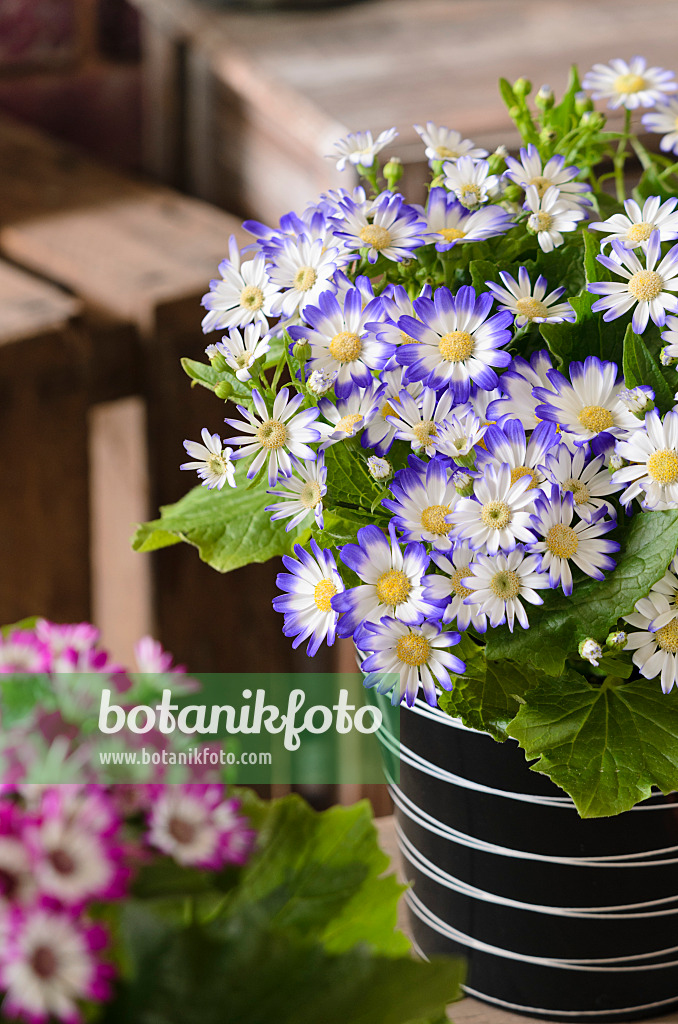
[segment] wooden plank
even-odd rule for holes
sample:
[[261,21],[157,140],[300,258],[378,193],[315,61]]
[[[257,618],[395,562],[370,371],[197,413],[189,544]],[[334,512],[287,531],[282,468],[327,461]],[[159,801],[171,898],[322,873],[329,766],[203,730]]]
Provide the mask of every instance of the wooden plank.
[[157,180],[165,184],[178,187],[182,184],[181,163],[182,138],[181,77],[182,52],[181,47],[172,34],[165,31],[161,24],[144,19],[141,23],[142,67],[142,158],[144,170]]
[[4,262],[0,266],[0,344],[19,340],[62,329],[66,323],[80,312],[81,306],[78,300],[51,285]]

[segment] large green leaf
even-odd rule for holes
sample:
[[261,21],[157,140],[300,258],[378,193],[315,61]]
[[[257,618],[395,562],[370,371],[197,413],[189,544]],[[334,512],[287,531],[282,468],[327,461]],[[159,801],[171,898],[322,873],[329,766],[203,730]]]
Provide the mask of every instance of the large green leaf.
[[327,480],[327,504],[341,516],[343,507],[351,518],[361,513],[369,513],[372,521],[382,525],[389,520],[379,506],[379,496],[384,486],[374,481],[367,468],[366,453],[352,438],[332,445],[325,453],[325,462],[328,471]]
[[454,677],[454,685],[451,691],[444,691],[439,698],[440,708],[452,716],[461,718],[466,726],[490,733],[498,742],[506,739],[508,725],[517,713],[527,691],[534,682],[534,672],[507,660],[499,663],[487,662],[483,649],[476,644],[467,635],[463,635],[459,646],[454,651],[466,664],[465,674]]
[[674,407],[674,394],[678,385],[678,376],[674,367],[664,367],[651,354],[643,339],[633,332],[631,325],[628,326],[624,342],[623,368],[626,385],[630,388],[643,384],[651,386],[655,393],[655,403],[663,413]]
[[623,685],[593,686],[581,677],[578,682],[544,678],[529,692],[508,732],[518,740],[528,759],[540,757],[533,769],[546,774],[569,794],[583,817],[613,815],[629,809],[636,803],[650,796],[652,785],[667,793],[678,788],[678,693],[675,689],[668,695],[663,694],[658,680],[635,680]]
[[290,552],[296,538],[294,532],[286,533],[284,521],[273,522],[265,507],[276,500],[265,491],[265,483],[250,489],[245,475],[246,468],[241,461],[236,468],[237,487],[233,489],[227,485],[220,491],[197,486],[175,504],[162,507],[160,519],[139,525],[133,541],[134,550],[145,552],[182,541],[197,547],[201,559],[220,572],[227,572],[253,562],[264,562],[271,558]]
[[528,662],[552,675],[561,674],[567,656],[575,654],[580,640],[590,636],[601,642],[620,617],[631,612],[638,599],[647,595],[651,587],[663,574],[678,546],[678,510],[636,513],[629,523],[622,522],[611,535],[622,542],[622,548],[616,557],[618,566],[601,581],[586,579],[576,584],[573,595],[567,598],[561,591],[543,591],[544,605],[529,608],[530,629],[524,630],[517,625],[512,635],[505,626],[487,632],[487,657],[492,660],[507,659],[523,663]]

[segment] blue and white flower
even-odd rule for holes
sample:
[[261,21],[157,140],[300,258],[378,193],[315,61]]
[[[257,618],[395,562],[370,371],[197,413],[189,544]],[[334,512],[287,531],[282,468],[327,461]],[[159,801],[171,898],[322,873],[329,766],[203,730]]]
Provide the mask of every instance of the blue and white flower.
[[295,557],[283,556],[283,563],[288,572],[277,574],[277,587],[285,593],[272,599],[274,609],[284,614],[283,634],[295,638],[292,645],[295,649],[308,638],[307,654],[313,658],[324,639],[330,647],[335,641],[338,616],[331,603],[332,599],[345,588],[338,572],[334,557],[329,549],[321,549],[315,541],[310,540],[311,554],[299,545],[294,546]]
[[636,430],[639,422],[618,398],[624,386],[616,363],[602,361],[596,357],[590,356],[583,362],[573,361],[569,368],[571,383],[556,369],[549,370],[547,375],[554,392],[541,387],[534,388],[534,394],[541,402],[535,409],[537,417],[558,423],[562,430],[572,434],[576,444],[588,441],[603,433],[608,433],[618,437],[628,431]]
[[449,555],[434,551],[431,556],[433,562],[443,575],[433,573],[426,576],[424,581],[427,595],[431,599],[445,604],[442,622],[446,624],[454,622],[459,630],[466,631],[470,626],[481,634],[487,630],[487,618],[478,605],[467,603],[467,599],[473,596],[473,592],[462,581],[473,575],[473,567],[476,554],[467,544],[460,543],[455,546]]
[[467,541],[472,549],[495,554],[498,550],[511,551],[520,543],[530,543],[535,539],[531,524],[531,517],[538,492],[532,487],[532,476],[521,476],[512,483],[510,467],[506,464],[497,467],[489,464],[474,482],[474,496],[470,498],[460,498],[454,510],[454,538]]
[[505,397],[496,398],[487,406],[487,417],[490,421],[499,422],[506,416],[520,419],[525,429],[533,429],[542,417],[537,414],[536,410],[541,400],[534,392],[539,387],[551,393],[555,393],[547,374],[554,368],[550,356],[546,350],[541,350],[532,354],[529,362],[519,356],[515,357],[500,379],[500,388]]
[[528,230],[536,234],[539,247],[545,252],[550,252],[564,243],[563,233],[568,233],[575,230],[579,221],[585,217],[585,212],[570,199],[563,199],[559,190],[554,186],[549,186],[541,197],[536,185],[528,185],[525,195],[525,208],[530,211],[527,221]]
[[488,391],[498,387],[499,379],[494,367],[506,367],[511,361],[511,356],[502,348],[512,339],[507,327],[511,320],[510,313],[501,312],[489,317],[494,297],[488,292],[478,296],[472,287],[462,286],[454,296],[446,286],[437,288],[432,300],[422,297],[413,302],[419,321],[407,315],[400,318],[398,326],[408,335],[416,339],[417,343],[401,346],[395,354],[399,363],[408,367],[408,380],[423,380],[427,386],[438,390],[448,386],[452,391],[456,402],[460,404],[468,400],[472,382]]
[[581,445],[573,452],[564,444],[560,444],[546,457],[546,471],[549,481],[558,485],[562,494],[572,493],[575,512],[584,520],[590,522],[593,516],[602,509],[610,517],[616,517],[615,507],[604,498],[622,489],[621,485],[614,482],[609,472],[605,467],[605,459],[603,454],[589,460],[590,455],[588,445]]
[[615,452],[629,463],[613,473],[613,481],[626,486],[620,497],[621,504],[627,505],[635,498],[643,495],[641,502],[643,508],[654,510],[664,510],[670,508],[678,508],[678,412],[674,410],[667,412],[662,423],[658,409],[646,414],[643,426],[635,420],[635,430],[616,444]]
[[517,547],[507,554],[500,553],[495,555],[477,554],[473,564],[473,574],[461,581],[473,594],[465,600],[477,606],[477,610],[487,615],[492,629],[506,623],[512,633],[516,618],[523,629],[529,628],[528,615],[521,601],[534,605],[543,605],[543,600],[536,591],[550,586],[547,574],[540,572],[540,559],[538,555],[526,555],[522,547]]
[[376,687],[381,694],[391,693],[392,704],[397,705],[404,700],[411,708],[421,687],[423,691],[428,705],[437,706],[436,685],[448,691],[454,685],[449,673],[457,675],[465,672],[465,663],[447,650],[459,642],[460,634],[456,632],[442,632],[438,626],[427,622],[413,627],[397,620],[384,617],[379,623],[367,623],[359,639],[360,649],[370,654],[362,663],[362,670],[367,673],[363,683],[367,688]]
[[587,290],[604,297],[595,301],[592,306],[593,311],[605,310],[602,320],[609,321],[618,318],[635,306],[632,321],[632,328],[635,333],[642,334],[650,318],[658,326],[664,326],[667,312],[678,313],[678,296],[672,293],[678,292],[678,245],[673,246],[657,266],[657,261],[661,254],[659,232],[653,231],[647,244],[646,265],[642,264],[633,250],[626,248],[615,239],[611,243],[615,259],[600,254],[597,258],[607,269],[625,279],[621,282],[613,281],[590,282]]
[[616,109],[623,106],[630,111],[640,107],[652,107],[658,102],[665,100],[667,94],[675,93],[678,88],[673,72],[664,70],[658,67],[648,67],[645,58],[636,55],[628,63],[621,59],[613,59],[608,64],[596,63],[583,79],[583,87],[591,92],[594,100],[607,99],[609,109]]
[[425,126],[416,124],[413,126],[426,146],[425,153],[430,165],[437,161],[450,160],[456,160],[464,156],[475,158],[483,158],[488,155],[487,150],[476,147],[472,140],[464,139],[459,132],[443,126],[437,126],[433,121],[428,121]]
[[645,678],[653,679],[660,675],[662,690],[665,694],[669,693],[678,680],[678,616],[674,616],[660,628],[656,629],[654,625],[658,610],[652,600],[647,599],[642,602],[638,602],[633,613],[624,617],[626,622],[634,627],[634,631],[628,631],[626,649],[633,652],[632,660]]
[[450,416],[453,403],[453,398],[450,392],[443,392],[439,399],[437,392],[426,387],[416,400],[407,390],[401,391],[392,413],[388,418],[395,431],[395,438],[408,441],[414,451],[422,451],[430,457],[435,453],[437,446],[438,431],[443,422]]
[[669,152],[678,153],[678,99],[666,97],[650,112],[643,115],[642,120],[643,127],[650,132],[659,134],[663,136],[659,144],[662,152]]
[[660,242],[678,238],[678,213],[675,209],[678,199],[672,198],[662,203],[660,197],[652,196],[645,200],[642,209],[634,199],[627,199],[624,203],[625,214],[616,213],[603,222],[593,222],[588,225],[589,229],[607,233],[601,244],[601,252],[615,239],[626,249],[641,247],[646,250],[653,231],[658,231]]
[[378,415],[384,392],[384,385],[380,385],[377,381],[371,380],[369,387],[363,389],[353,388],[346,398],[337,399],[336,404],[327,398],[322,398],[318,404],[319,412],[328,423],[317,422],[317,427],[320,431],[323,439],[321,447],[324,450],[334,444],[356,435]]
[[504,287],[490,281],[485,282],[498,304],[500,310],[506,310],[514,314],[516,327],[521,327],[529,323],[557,323],[567,321],[572,322],[576,321],[576,314],[569,302],[557,302],[565,291],[564,287],[556,288],[547,294],[547,280],[540,274],[533,287],[527,269],[521,265],[518,272],[518,282],[506,271],[499,272]]
[[456,413],[446,417],[440,426],[434,439],[436,449],[442,454],[453,460],[458,460],[471,455],[477,446],[484,442],[484,438],[488,425],[477,416],[470,404],[458,407]]
[[405,385],[404,378],[405,371],[403,367],[396,365],[395,369],[387,369],[381,372],[380,379],[385,386],[380,398],[379,413],[370,419],[361,438],[361,445],[365,448],[373,449],[378,456],[384,456],[390,449],[395,438],[396,427],[392,421],[392,417],[398,414],[401,393],[405,390],[413,400],[418,398],[422,391],[422,384],[415,382]]
[[444,462],[434,457],[428,464],[411,455],[408,467],[396,473],[391,489],[395,499],[384,499],[382,505],[393,513],[393,521],[406,540],[423,541],[442,551],[448,551],[451,546],[450,532],[452,528],[451,516],[459,498],[453,480],[448,474]]
[[233,450],[229,447],[225,448],[219,434],[211,434],[207,428],[202,428],[201,433],[203,444],[187,440],[183,442],[186,453],[196,461],[184,463],[180,466],[180,470],[195,470],[202,481],[202,485],[210,489],[215,488],[221,490],[226,482],[232,487],[236,487],[235,470],[231,458]]
[[285,531],[289,531],[298,526],[312,514],[320,530],[324,528],[323,509],[323,498],[327,492],[327,471],[322,454],[316,460],[303,462],[292,456],[293,473],[280,484],[279,489],[268,492],[283,499],[281,502],[267,506],[266,511],[272,512],[271,521],[290,518]]
[[604,572],[614,569],[616,563],[609,553],[619,551],[620,543],[606,539],[604,535],[616,527],[616,521],[605,519],[603,509],[596,512],[589,521],[581,520],[572,525],[575,505],[573,492],[567,492],[563,498],[558,487],[553,486],[547,501],[543,496],[537,503],[536,511],[532,518],[532,527],[541,539],[530,546],[530,552],[542,555],[541,569],[548,572],[551,587],[561,586],[565,595],[570,595],[574,589],[570,561],[593,579],[604,580]]
[[444,183],[448,190],[453,192],[462,206],[468,209],[474,209],[484,203],[488,202],[499,185],[500,179],[496,174],[490,174],[489,162],[485,160],[476,160],[469,156],[462,156],[454,162],[447,162],[443,163]]
[[287,323],[298,322],[306,306],[317,304],[321,293],[326,290],[333,291],[332,278],[338,267],[339,250],[335,248],[326,249],[321,239],[311,241],[303,235],[296,239],[284,239],[268,268],[269,278],[279,291],[270,304],[271,315],[280,317]]
[[519,419],[504,419],[501,426],[491,425],[487,427],[484,437],[484,446],[477,451],[476,458],[477,467],[484,472],[487,466],[494,466],[497,470],[503,463],[509,466],[511,483],[523,477],[530,477],[531,487],[544,489],[546,481],[544,470],[548,454],[558,442],[558,436],[555,424],[547,421],[538,424],[527,441],[525,429]]
[[424,591],[423,577],[431,559],[422,543],[408,543],[404,551],[395,536],[395,527],[391,527],[389,539],[377,526],[369,525],[358,529],[357,544],[346,544],[340,551],[340,558],[364,583],[344,591],[332,599],[333,608],[342,614],[338,626],[338,635],[344,637],[353,636],[361,625],[367,622],[376,623],[384,616],[393,617],[409,625],[420,625],[424,620],[439,619],[442,611],[438,603],[427,597]]
[[311,348],[310,369],[337,373],[334,386],[337,398],[347,398],[354,386],[365,388],[369,387],[373,379],[371,371],[383,369],[393,351],[393,346],[381,341],[367,328],[367,324],[382,319],[382,306],[379,298],[374,298],[363,308],[362,296],[359,288],[352,288],[346,292],[343,304],[330,292],[324,292],[320,297],[318,306],[307,306],[304,315],[309,326],[294,326],[289,329],[290,336],[295,340],[307,341]]
[[337,170],[343,171],[347,165],[371,167],[377,154],[394,140],[399,134],[396,128],[392,127],[383,131],[374,139],[370,130],[351,133],[334,143],[336,154],[329,155],[328,159],[336,159],[337,153],[340,157],[336,162]]
[[425,210],[420,208],[427,221],[429,241],[435,241],[436,250],[442,252],[450,249],[457,244],[478,241],[504,234],[514,223],[514,218],[502,206],[488,205],[472,211],[463,206],[456,198],[441,187],[435,187],[430,190]]
[[341,214],[332,221],[336,236],[357,250],[366,248],[368,262],[375,263],[380,254],[387,259],[398,262],[410,258],[413,252],[426,242],[426,223],[415,208],[404,203],[401,195],[386,192],[379,196],[367,210],[348,199],[341,203]]
[[256,413],[238,404],[237,409],[246,420],[225,419],[226,424],[245,432],[229,439],[234,444],[243,445],[233,456],[233,461],[255,455],[247,473],[248,480],[254,477],[268,461],[268,482],[270,487],[275,487],[280,474],[290,476],[293,470],[290,454],[302,460],[314,460],[317,454],[309,445],[321,439],[320,432],[311,425],[320,412],[316,407],[296,413],[303,401],[303,395],[297,394],[290,401],[288,388],[283,388],[276,397],[270,414],[263,398],[257,389],[253,389],[252,398]]
[[270,335],[261,336],[262,328],[261,321],[246,325],[242,331],[237,328],[231,328],[227,335],[213,346],[216,353],[222,355],[229,367],[234,370],[236,378],[243,383],[251,378],[250,370],[255,361],[261,358],[270,350]]
[[204,333],[219,329],[244,326],[250,323],[259,322],[264,330],[268,329],[267,317],[270,313],[271,305],[277,293],[277,287],[270,281],[263,253],[257,253],[253,259],[243,262],[235,237],[231,236],[229,244],[229,258],[222,261],[218,267],[221,278],[210,281],[210,290],[201,300],[202,306],[208,310],[202,321],[202,328]]
[[564,157],[559,155],[553,156],[542,167],[542,159],[536,147],[530,143],[527,147],[520,150],[520,160],[510,156],[506,157],[507,170],[504,175],[526,191],[531,185],[535,187],[539,199],[543,198],[549,187],[556,187],[559,191],[559,201],[572,204],[578,209],[583,204],[591,204],[586,194],[592,191],[587,183],[574,181],[580,170],[574,166],[565,167]]

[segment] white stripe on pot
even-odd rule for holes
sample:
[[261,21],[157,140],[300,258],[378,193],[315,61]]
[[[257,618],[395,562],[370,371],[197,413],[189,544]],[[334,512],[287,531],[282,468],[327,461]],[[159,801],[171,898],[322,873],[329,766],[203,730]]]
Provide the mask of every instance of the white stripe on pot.
[[482,993],[468,985],[462,985],[463,990],[469,995],[484,1001],[512,1010],[516,1010],[527,1014],[540,1016],[551,1015],[579,1017],[584,1015],[601,1017],[669,1006],[678,1002],[678,996],[674,996],[661,1000],[632,1006],[601,1010],[569,1010],[537,1008],[504,1000]]

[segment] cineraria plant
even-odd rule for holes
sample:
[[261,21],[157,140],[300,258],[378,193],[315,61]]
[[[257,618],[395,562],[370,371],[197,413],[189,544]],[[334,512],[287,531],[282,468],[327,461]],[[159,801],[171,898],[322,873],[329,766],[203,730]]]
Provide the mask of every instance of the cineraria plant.
[[197,686],[156,642],[146,637],[136,646],[136,672],[129,674],[101,647],[97,629],[89,624],[59,625],[41,619],[0,630],[0,709],[3,727],[0,760],[0,1018],[5,1021],[120,1024],[242,1021],[299,1024],[302,1018],[342,1024],[364,1006],[363,1024],[442,1024],[445,1005],[459,995],[460,963],[448,959],[426,964],[411,960],[409,940],[395,928],[400,884],[383,874],[388,858],[380,851],[367,802],[317,814],[295,794],[267,804],[245,789],[228,790],[216,776],[174,783],[147,777],[137,783],[104,784],[94,780],[95,746],[78,732],[89,696],[110,685],[131,705],[170,684],[174,693],[193,692]]
[[[237,407],[226,417],[226,437],[203,430],[205,446],[184,442],[203,483],[137,534],[140,551],[185,539],[219,572],[282,554],[286,571],[278,576],[284,633],[314,654],[321,643],[352,636],[362,660],[366,685],[385,692],[385,673],[396,673],[391,699],[411,705],[418,696],[501,740],[514,736],[539,769],[570,793],[583,816],[616,813],[649,796],[653,785],[665,792],[678,788],[678,411],[678,173],[675,75],[636,59],[596,65],[581,82],[575,68],[561,101],[544,85],[529,104],[530,82],[501,80],[501,92],[524,145],[512,156],[502,146],[491,155],[446,126],[418,125],[430,171],[423,203],[411,202],[397,190],[403,167],[395,157],[379,163],[397,131],[352,134],[337,144],[338,167],[354,167],[364,184],[328,192],[275,227],[246,221],[255,242],[241,255],[234,243],[206,297],[203,330],[223,337],[207,347],[208,362],[184,359],[187,375]],[[659,152],[649,152],[637,135],[640,126],[663,135]],[[619,110],[609,128],[594,99]]]

